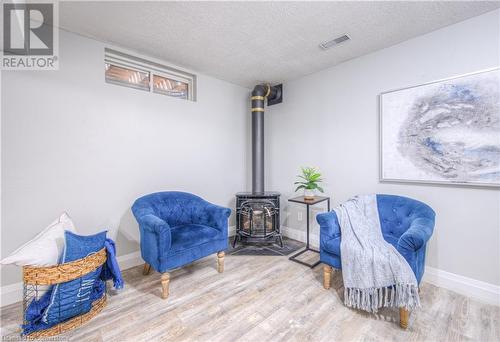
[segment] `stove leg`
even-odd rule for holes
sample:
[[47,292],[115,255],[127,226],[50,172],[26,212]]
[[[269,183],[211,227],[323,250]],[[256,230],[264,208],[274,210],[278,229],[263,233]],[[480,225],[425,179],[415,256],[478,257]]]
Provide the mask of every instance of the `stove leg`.
[[279,243],[281,248],[285,247],[284,246],[283,241],[281,233],[279,236],[278,234]]
[[235,248],[238,238],[238,234],[237,233],[234,237],[233,244],[232,242],[232,247]]

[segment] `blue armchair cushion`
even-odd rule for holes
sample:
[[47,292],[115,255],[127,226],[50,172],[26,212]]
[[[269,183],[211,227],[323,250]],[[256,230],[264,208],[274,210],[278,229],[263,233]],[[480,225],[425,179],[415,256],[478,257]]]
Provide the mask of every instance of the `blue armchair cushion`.
[[223,235],[218,229],[208,226],[197,224],[187,224],[174,227],[171,230],[171,254],[180,251],[191,248],[195,246],[204,244],[213,240],[219,239],[223,239]]
[[[395,247],[406,260],[414,272],[418,282],[420,282],[423,276],[425,261],[425,252],[426,244],[433,232],[435,219],[435,212],[427,205],[419,201],[409,198],[401,196],[377,194],[377,204],[381,228],[384,239]],[[340,251],[341,233],[337,217],[335,211],[317,215],[317,220],[320,226],[320,260],[325,263],[339,269],[341,268],[341,255]]]
[[138,222],[141,238],[141,252],[143,259],[157,271],[162,273],[174,268],[179,267],[206,256],[226,249],[228,234],[228,218],[231,213],[230,209],[214,205],[195,195],[183,192],[170,191],[150,194],[137,199],[132,206],[132,211]]

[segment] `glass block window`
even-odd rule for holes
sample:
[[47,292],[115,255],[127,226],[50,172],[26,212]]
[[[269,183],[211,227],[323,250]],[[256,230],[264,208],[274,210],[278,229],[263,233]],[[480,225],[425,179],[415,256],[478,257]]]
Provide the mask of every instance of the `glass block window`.
[[125,54],[121,52],[106,48],[105,51],[105,81],[109,83],[147,91],[153,93],[177,98],[187,100],[196,101],[196,75],[151,61]]
[[107,63],[105,65],[105,78],[107,83],[110,83],[129,87],[149,91],[150,89],[150,74],[151,73],[132,69],[119,66]]
[[153,75],[153,92],[160,94],[176,97],[184,99],[187,99],[189,86],[188,83],[183,82],[174,80],[167,77],[157,76],[159,75]]

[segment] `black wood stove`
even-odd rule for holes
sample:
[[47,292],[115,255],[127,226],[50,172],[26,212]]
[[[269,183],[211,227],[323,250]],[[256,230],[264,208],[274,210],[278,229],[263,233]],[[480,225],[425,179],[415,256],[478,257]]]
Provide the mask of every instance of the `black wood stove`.
[[272,243],[277,242],[283,248],[283,242],[280,227],[280,193],[264,191],[264,100],[267,99],[268,105],[273,105],[282,102],[282,85],[271,86],[268,84],[256,85],[252,93],[252,192],[241,192],[236,194],[236,234],[233,243],[233,248],[238,241],[245,243],[249,242],[254,243]]
[[251,242],[253,243],[258,242],[277,242],[283,248],[283,242],[280,230],[280,193],[276,192],[265,192],[260,194],[256,194],[249,192],[241,192],[236,194],[236,235],[233,244],[233,248],[239,239],[242,243]]

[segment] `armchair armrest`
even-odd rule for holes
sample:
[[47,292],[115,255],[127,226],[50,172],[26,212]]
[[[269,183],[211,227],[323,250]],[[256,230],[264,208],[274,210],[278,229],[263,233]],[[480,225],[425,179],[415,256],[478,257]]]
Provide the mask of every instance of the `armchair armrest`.
[[167,222],[156,216],[152,214],[148,214],[138,218],[140,228],[147,232],[155,234],[158,240],[158,247],[159,251],[168,251],[171,246],[171,234],[170,227]]
[[418,218],[413,220],[409,228],[406,232],[402,234],[398,241],[398,250],[403,250],[411,252],[415,252],[424,246],[430,238],[432,234],[434,227],[434,220],[430,218]]
[[318,214],[316,217],[316,219],[320,226],[320,234],[331,237],[337,237],[341,235],[340,227],[338,221],[337,215],[336,215],[335,211],[330,211],[330,212]]
[[204,209],[205,214],[201,218],[201,223],[215,228],[221,231],[226,234],[227,234],[228,219],[231,213],[231,209],[223,207],[213,204],[209,203]]

